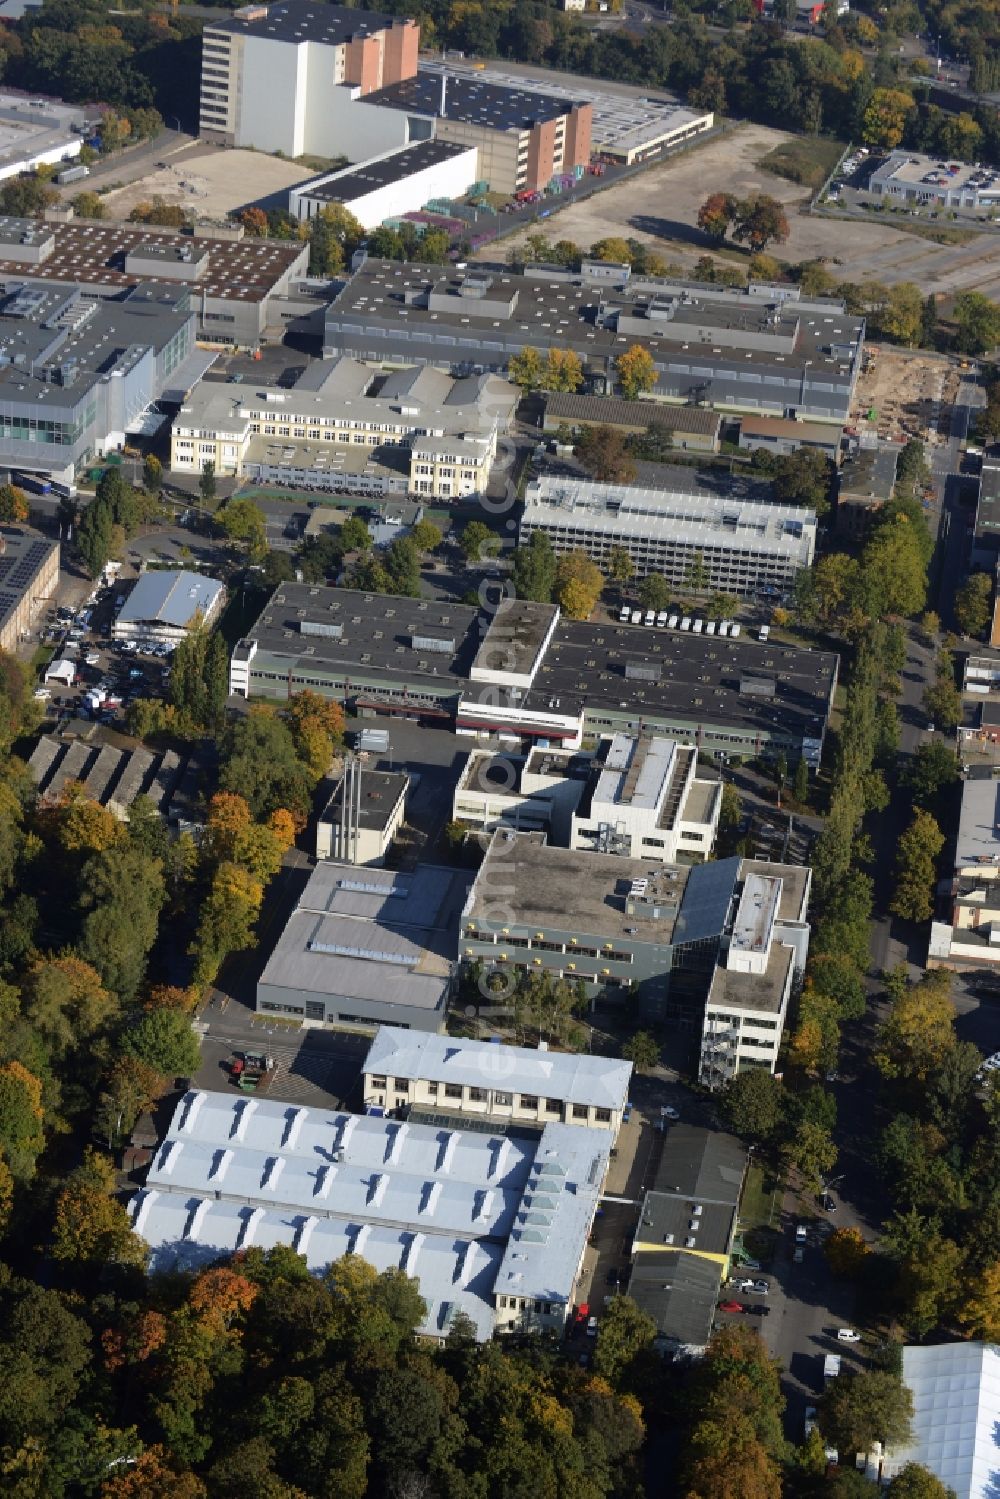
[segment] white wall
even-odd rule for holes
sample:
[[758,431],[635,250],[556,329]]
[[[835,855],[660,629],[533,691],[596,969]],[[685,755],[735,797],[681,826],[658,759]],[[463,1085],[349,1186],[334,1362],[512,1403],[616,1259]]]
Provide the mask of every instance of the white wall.
[[249,35],[245,39],[244,55],[236,127],[236,144],[295,157],[303,153],[303,122],[306,106],[306,48]]
[[477,181],[478,152],[471,148],[459,157],[424,168],[405,179],[374,191],[346,205],[366,229],[374,229],[387,220],[422,208],[432,199],[460,197]]
[[356,90],[349,85],[331,87],[312,99],[305,131],[309,146],[302,148],[312,154],[330,157],[343,156],[356,164],[408,144],[408,118],[405,112],[369,104],[360,98],[355,98]]

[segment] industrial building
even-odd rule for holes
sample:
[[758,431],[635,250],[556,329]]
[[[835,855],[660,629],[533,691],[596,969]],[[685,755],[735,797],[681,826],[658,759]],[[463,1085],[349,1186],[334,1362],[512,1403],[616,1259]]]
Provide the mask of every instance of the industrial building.
[[311,366],[293,389],[201,383],[181,406],[171,432],[171,469],[177,472],[201,473],[206,462],[214,463],[216,475],[251,478],[329,493],[408,494],[444,499],[478,496],[486,490],[499,436],[509,428],[517,400],[516,388],[496,376],[479,375],[456,380],[442,371],[421,366],[381,374],[351,358]]
[[585,848],[632,857],[659,857],[665,862],[692,862],[709,857],[714,842],[721,804],[721,782],[697,778],[697,751],[664,738],[618,734],[601,741],[593,755],[535,747],[526,758],[497,755],[485,750],[472,752],[461,772],[453,798],[453,819],[480,831],[494,832],[500,825],[519,831],[545,831],[551,841],[563,847]]
[[945,160],[909,151],[893,150],[871,172],[865,190],[876,198],[920,206],[988,212],[1000,207],[1000,172],[990,167]]
[[71,163],[79,157],[88,121],[88,112],[83,106],[66,104],[58,100],[38,98],[5,90],[0,92],[0,180],[36,171],[38,167]]
[[369,231],[388,221],[418,211],[431,201],[464,197],[478,180],[478,153],[475,146],[463,146],[440,139],[427,139],[394,149],[357,165],[322,174],[289,190],[289,212],[301,221],[310,220],[332,204],[342,205]]
[[556,554],[582,550],[606,573],[614,549],[624,548],[631,557],[637,577],[658,573],[672,586],[682,590],[699,559],[706,573],[705,587],[747,597],[790,591],[799,572],[811,565],[815,552],[817,524],[815,512],[800,507],[750,500],[742,497],[743,481],[732,481],[726,493],[712,495],[591,481],[575,477],[542,475],[526,485],[519,537],[523,546],[536,531],[547,535]]
[[632,276],[629,267],[586,262],[579,273],[527,266],[523,273],[484,264],[462,269],[366,258],[327,308],[324,339],[326,357],[347,354],[375,365],[421,362],[458,369],[506,370],[510,356],[529,347],[571,349],[577,354],[595,391],[614,394],[617,387],[616,359],[635,344],[649,350],[657,372],[651,398],[674,404],[843,425],[848,420],[862,357],[865,323],[836,299],[806,298],[795,287],[752,284],[744,289]]
[[[281,323],[280,304],[306,272],[310,247],[304,243],[245,238],[237,227],[221,232],[207,226],[191,235],[118,223],[75,222],[71,215],[58,221],[0,217],[0,283],[7,292],[26,285],[53,283],[88,300],[122,300],[131,288],[139,289],[126,299],[132,306],[143,293],[153,306],[165,306],[168,292],[175,298],[174,309],[194,317],[200,337],[227,344],[256,345],[266,326]],[[174,368],[174,380],[181,380],[184,370]],[[198,377],[192,372],[181,393]]]
[[[583,986],[588,996],[616,991],[647,1020],[670,1020],[703,1032],[706,999],[735,936],[738,944],[757,897],[760,876],[784,898],[774,945],[790,947],[795,971],[804,968],[810,932],[805,919],[811,878],[806,868],[735,858],[691,865],[669,864],[652,858],[632,859],[605,853],[560,849],[546,842],[543,834],[500,830],[494,835],[463,911],[460,954],[464,963],[481,962],[511,985],[539,971]],[[754,1054],[773,1067],[781,1034],[779,1026]]]
[[146,570],[139,578],[114,619],[111,632],[115,639],[179,644],[196,624],[211,625],[220,614],[225,598],[225,586],[218,580],[184,570]]
[[[196,320],[183,295],[166,286],[138,289],[117,302],[94,302],[76,288],[24,284],[23,277],[0,294],[0,465],[70,483],[93,457],[122,446],[195,349]],[[31,237],[44,237],[47,226],[32,224]]]
[[169,750],[159,753],[141,747],[130,751],[104,741],[96,734],[96,725],[90,725],[84,734],[47,735],[40,738],[27,762],[41,798],[55,802],[70,784],[81,784],[88,798],[103,805],[121,822],[128,822],[130,808],[138,796],[145,796],[164,820],[177,829],[189,828],[203,821],[202,768],[196,759]]
[[316,857],[357,865],[381,865],[404,819],[409,778],[405,773],[380,771],[364,768],[352,757],[347,760],[333,787],[326,806],[318,815],[316,831]]
[[995,1486],[997,1429],[1000,1422],[1000,1347],[979,1340],[927,1345],[904,1345],[901,1351],[901,1379],[912,1399],[913,1416],[910,1439],[903,1445],[888,1448],[880,1460],[871,1453],[867,1476],[885,1485],[911,1463],[929,1472],[956,1499],[991,1499]]
[[358,1255],[379,1272],[398,1270],[417,1281],[427,1310],[417,1335],[443,1343],[458,1312],[470,1319],[480,1342],[501,1331],[562,1330],[579,1284],[584,1255],[609,1163],[611,1132],[550,1123],[537,1135],[442,1128],[218,1093],[190,1091],[181,1099],[140,1190],[128,1205],[134,1231],[149,1245],[152,1271],[197,1270],[241,1250],[290,1246],[318,1275],[349,1253]]
[[819,422],[800,421],[768,416],[757,417],[743,416],[739,422],[738,447],[747,451],[763,450],[776,455],[788,455],[803,447],[818,451],[835,463],[840,461],[843,432],[836,427]]
[[411,871],[392,871],[331,860],[318,863],[275,945],[257,985],[257,1008],[260,1012],[370,1027],[387,1024],[422,1030],[443,1030],[455,963],[456,934],[468,884],[467,877],[453,870],[424,864]]
[[363,1065],[365,1104],[410,1111],[411,1119],[429,1111],[438,1116],[471,1116],[478,1120],[511,1125],[560,1123],[609,1133],[609,1149],[617,1139],[627,1101],[632,1064],[621,1059],[550,1051],[543,1045],[532,1048],[400,1030],[383,1025],[374,1038]]
[[283,153],[293,159],[307,154],[330,158],[346,155],[356,163],[367,163],[392,151],[426,141],[441,141],[476,152],[478,165],[462,188],[484,180],[498,193],[545,188],[554,177],[586,165],[590,156],[591,105],[541,91],[485,82],[476,74],[429,71],[418,65],[419,28],[413,20],[304,0],[284,0],[277,4],[248,5],[230,20],[209,24],[203,33],[200,135],[215,142]]
[[748,1164],[747,1151],[733,1136],[677,1122],[667,1129],[653,1185],[643,1196],[642,1208],[632,1247],[632,1265],[626,1293],[656,1322],[659,1342],[668,1350],[696,1354],[705,1349],[713,1328],[721,1288],[729,1273],[736,1239],[739,1206]]
[[889,501],[894,493],[899,449],[876,441],[873,445],[859,446],[844,460],[839,473],[835,522],[837,531],[843,535],[856,537],[864,535],[874,517]]
[[0,649],[12,654],[21,640],[30,633],[38,616],[55,596],[59,581],[60,559],[60,544],[29,530],[5,525],[0,528]]
[[288,583],[278,586],[250,633],[235,645],[230,665],[230,692],[282,700],[306,688],[344,701],[352,711],[398,714],[447,725],[471,739],[503,735],[509,743],[544,738],[567,750],[581,747],[584,737],[607,738],[618,732],[658,734],[726,759],[784,754],[790,765],[802,755],[812,767],[819,762],[838,671],[837,655],[778,644],[564,620],[555,606],[509,599],[486,620],[477,608],[443,601],[379,596],[358,591]]
[[654,429],[668,434],[672,447],[682,451],[716,453],[719,449],[722,418],[717,412],[695,407],[670,407],[661,402],[640,400],[629,401],[617,398],[572,393],[547,393],[545,397],[544,432],[555,433],[567,430],[575,436],[587,428],[604,427],[626,434],[642,434]]

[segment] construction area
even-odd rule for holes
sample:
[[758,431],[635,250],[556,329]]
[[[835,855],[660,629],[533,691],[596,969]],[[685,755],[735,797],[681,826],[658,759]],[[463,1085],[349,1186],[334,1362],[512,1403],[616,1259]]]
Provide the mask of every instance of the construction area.
[[248,150],[199,146],[169,157],[139,179],[102,195],[109,214],[112,218],[125,220],[137,205],[157,199],[168,205],[179,205],[191,219],[218,220],[248,205],[272,200],[270,206],[287,207],[287,189],[316,175],[315,171],[289,160]]
[[856,391],[851,425],[860,433],[877,434],[880,439],[896,442],[918,439],[932,447],[946,444],[950,435],[950,415],[957,401],[961,376],[960,368],[946,357],[927,353],[914,354],[884,346],[869,346]]

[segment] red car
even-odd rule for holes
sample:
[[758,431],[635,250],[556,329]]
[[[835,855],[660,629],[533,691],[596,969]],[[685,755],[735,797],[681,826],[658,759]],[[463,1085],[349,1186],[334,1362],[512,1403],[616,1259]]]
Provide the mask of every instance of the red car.
[[743,1304],[732,1300],[728,1300],[723,1302],[719,1303],[719,1310],[726,1313],[738,1314],[744,1312],[745,1308]]

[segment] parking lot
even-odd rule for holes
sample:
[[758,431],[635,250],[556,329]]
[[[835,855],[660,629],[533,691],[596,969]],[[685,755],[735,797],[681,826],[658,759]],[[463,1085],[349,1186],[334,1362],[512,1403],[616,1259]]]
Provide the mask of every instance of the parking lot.
[[47,713],[54,723],[73,716],[90,717],[109,727],[124,727],[124,716],[130,703],[137,698],[163,697],[170,680],[169,656],[173,647],[114,640],[111,634],[113,619],[128,593],[129,584],[114,584],[96,587],[80,609],[74,610],[65,605],[49,609],[40,631],[41,642],[54,648],[53,660],[71,660],[76,668],[71,685],[56,681],[36,687],[35,698],[45,703]]

